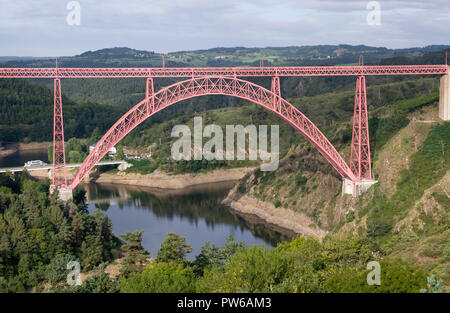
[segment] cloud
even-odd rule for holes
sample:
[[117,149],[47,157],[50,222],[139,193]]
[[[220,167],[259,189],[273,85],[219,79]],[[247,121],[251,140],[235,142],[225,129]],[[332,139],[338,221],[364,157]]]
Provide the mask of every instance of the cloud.
[[116,46],[127,46],[134,48],[164,52],[225,46],[275,46],[349,43],[391,47],[395,48],[449,43],[447,33],[450,26],[450,0],[413,1],[405,0],[381,1],[381,26],[369,26],[366,21],[368,1],[350,0],[286,0],[282,1],[264,0],[112,0],[107,1],[79,0],[81,7],[81,26],[68,26],[65,19],[69,12],[66,8],[68,1],[40,0],[0,0],[0,47],[2,55],[31,55],[40,56],[73,55],[84,51]]

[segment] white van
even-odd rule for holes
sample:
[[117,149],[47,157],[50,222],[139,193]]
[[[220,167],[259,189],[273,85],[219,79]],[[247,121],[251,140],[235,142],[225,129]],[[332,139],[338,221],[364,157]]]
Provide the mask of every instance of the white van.
[[29,161],[24,164],[24,167],[30,167],[43,166],[48,164],[40,160],[31,160],[33,161]]

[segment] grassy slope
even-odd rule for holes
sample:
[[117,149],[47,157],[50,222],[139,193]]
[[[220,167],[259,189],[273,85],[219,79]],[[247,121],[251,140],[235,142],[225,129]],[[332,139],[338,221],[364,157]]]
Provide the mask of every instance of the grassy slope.
[[[240,189],[253,196],[276,205],[306,213],[313,218],[318,226],[329,230],[331,234],[339,234],[351,232],[364,236],[382,253],[400,256],[413,262],[421,264],[444,279],[446,284],[450,285],[450,239],[449,220],[450,201],[448,196],[450,183],[450,123],[441,122],[429,123],[430,120],[438,121],[438,96],[434,88],[420,87],[424,80],[414,86],[402,83],[397,86],[397,90],[403,90],[403,95],[415,93],[410,99],[398,101],[397,96],[392,96],[393,101],[388,106],[379,106],[370,110],[371,136],[374,159],[374,172],[380,182],[366,194],[357,199],[340,195],[341,180],[309,144],[301,143],[295,146],[282,161],[278,171],[264,174],[257,172],[239,185]],[[342,153],[348,156],[350,122],[333,123],[325,131]],[[341,103],[347,96],[347,91],[316,97],[323,106],[311,106],[311,116],[317,119],[328,115],[326,104],[333,100]],[[336,114],[342,118],[349,115],[337,105]],[[369,99],[373,99],[373,89],[371,96],[369,90]],[[383,95],[385,90],[380,86]],[[323,118],[319,123],[327,120]]]

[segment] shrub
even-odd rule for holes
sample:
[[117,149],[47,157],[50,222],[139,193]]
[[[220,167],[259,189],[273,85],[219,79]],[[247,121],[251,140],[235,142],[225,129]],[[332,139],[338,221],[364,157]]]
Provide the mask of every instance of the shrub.
[[346,215],[346,221],[347,223],[352,222],[355,218],[355,216],[354,211],[350,210]]
[[383,236],[388,233],[392,229],[392,225],[384,219],[381,217],[373,217],[369,216],[367,220],[367,232],[368,236],[373,238],[381,236]]
[[216,267],[210,270],[205,271],[204,277],[199,280],[197,291],[202,292],[268,292],[276,290],[278,285],[293,274],[295,260],[293,255],[285,253],[276,249],[267,250],[266,246],[255,246],[245,249],[241,249],[237,251],[223,267]]
[[163,262],[152,262],[146,266],[141,274],[132,272],[128,278],[121,278],[120,283],[120,291],[126,293],[190,293],[195,291],[194,274],[190,267],[183,267],[183,265],[172,262],[167,263]]
[[341,293],[345,292],[382,293],[417,293],[421,288],[425,287],[426,281],[426,276],[422,270],[402,260],[385,259],[380,261],[380,285],[368,285],[367,278],[368,270],[361,266],[356,266],[343,268],[334,266],[329,268],[324,274],[325,279],[324,284],[324,288],[326,292]]
[[302,186],[306,184],[307,180],[307,178],[300,173],[298,173],[295,177],[295,184],[298,186]]
[[277,208],[281,206],[282,204],[280,200],[278,199],[276,199],[272,201],[273,205]]

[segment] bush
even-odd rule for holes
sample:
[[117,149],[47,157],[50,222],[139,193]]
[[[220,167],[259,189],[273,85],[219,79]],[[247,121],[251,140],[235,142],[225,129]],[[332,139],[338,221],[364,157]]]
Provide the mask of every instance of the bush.
[[125,170],[126,173],[137,173],[142,174],[144,175],[153,173],[159,166],[161,162],[158,160],[154,162],[152,162],[148,160],[133,160],[129,159],[131,160],[125,160],[129,163],[133,165],[133,166]]
[[324,284],[324,288],[327,292],[340,293],[344,292],[383,293],[417,293],[420,289],[425,287],[426,283],[426,276],[423,271],[401,260],[387,259],[380,261],[380,285],[375,285],[369,286],[367,282],[367,274],[370,272],[363,267],[357,266],[343,268],[332,266],[324,274],[325,279]]
[[282,283],[276,286],[273,291],[279,293],[319,293],[324,291],[321,284],[320,277],[319,273],[314,269],[313,265],[307,264],[295,270],[293,274],[285,279]]
[[346,221],[347,223],[352,222],[355,218],[355,216],[354,211],[350,210],[346,215]]
[[133,273],[127,278],[121,278],[120,287],[121,292],[128,293],[190,293],[195,291],[194,275],[192,269],[189,267],[183,267],[183,265],[172,262],[168,263],[162,262],[154,262],[147,265],[141,274],[137,273]]
[[369,216],[367,220],[367,233],[369,237],[373,238],[383,236],[390,232],[391,228],[392,230],[392,225],[381,217],[373,217]]
[[278,199],[272,201],[273,205],[277,208],[281,206],[282,205],[280,200]]
[[205,271],[204,277],[198,281],[198,292],[269,292],[274,291],[276,286],[282,283],[285,279],[293,274],[294,266],[294,255],[288,254],[276,249],[267,250],[266,246],[255,246],[245,249],[241,249],[237,251],[223,267],[216,267],[211,270]]
[[306,184],[307,180],[307,178],[300,173],[298,173],[295,177],[295,182],[296,186],[304,186]]
[[84,293],[116,293],[120,291],[119,285],[119,281],[117,279],[111,278],[109,274],[105,273],[103,267],[99,272],[88,278],[83,281],[82,285],[73,288],[73,292]]

